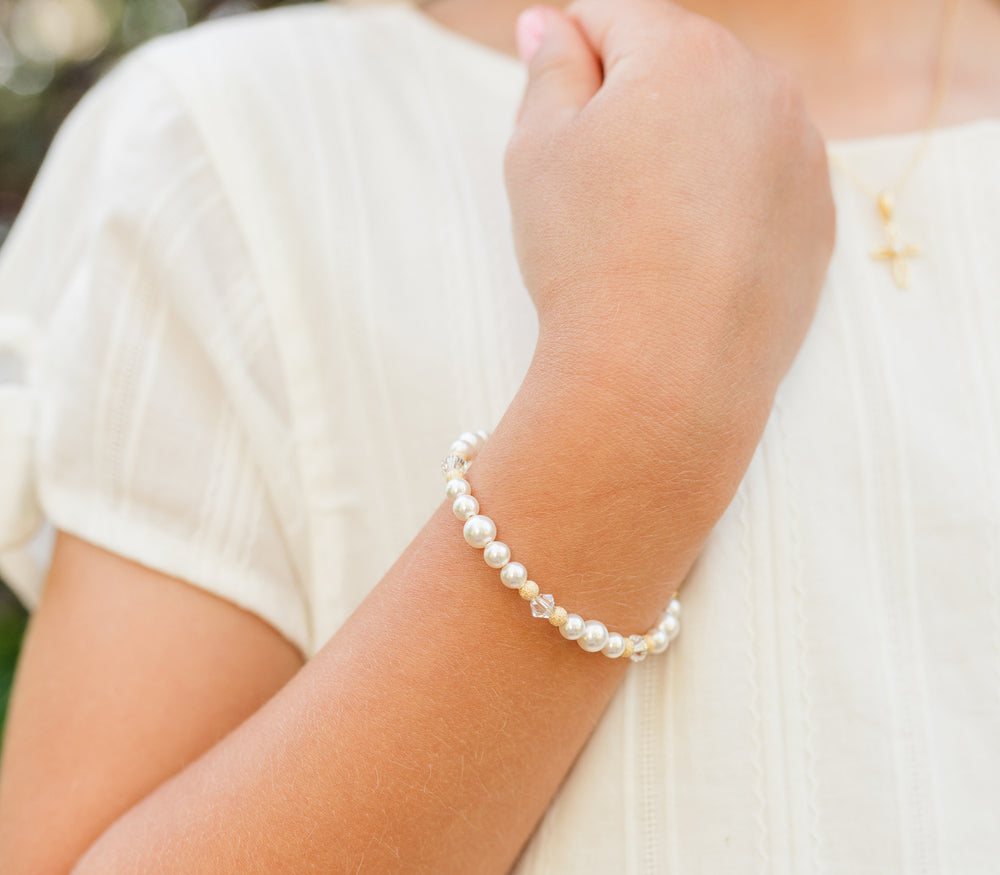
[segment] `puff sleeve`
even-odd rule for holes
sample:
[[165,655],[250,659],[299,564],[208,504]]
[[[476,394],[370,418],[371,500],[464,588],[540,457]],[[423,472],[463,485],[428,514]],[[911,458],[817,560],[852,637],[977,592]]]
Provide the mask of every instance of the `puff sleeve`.
[[310,648],[309,612],[302,581],[307,572],[303,513],[297,504],[298,474],[280,363],[267,312],[230,203],[193,124],[157,67],[145,63],[141,50],[121,64],[86,96],[59,133],[24,209],[0,254],[0,326],[32,340],[21,386],[7,387],[0,413],[9,420],[0,449],[8,468],[0,487],[0,557],[6,556],[5,577],[30,607],[39,597],[42,576],[17,573],[13,557],[43,517],[54,527],[223,597],[262,617],[307,654]]

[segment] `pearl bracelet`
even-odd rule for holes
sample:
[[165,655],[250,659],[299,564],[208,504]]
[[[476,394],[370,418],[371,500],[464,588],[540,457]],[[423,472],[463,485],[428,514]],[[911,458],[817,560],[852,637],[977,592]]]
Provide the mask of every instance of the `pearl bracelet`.
[[650,653],[662,653],[679,632],[681,605],[677,598],[673,598],[657,623],[644,635],[635,634],[627,636],[609,630],[599,620],[586,620],[556,604],[552,594],[541,594],[538,585],[529,579],[524,565],[512,560],[510,547],[496,539],[497,529],[493,520],[479,513],[479,503],[472,494],[471,487],[465,475],[489,436],[485,431],[463,433],[452,445],[441,466],[447,481],[446,496],[453,501],[453,513],[464,525],[463,533],[466,541],[471,547],[482,550],[486,564],[500,571],[501,582],[508,588],[516,590],[529,604],[533,617],[547,619],[551,625],[557,627],[564,638],[575,641],[587,652],[601,652],[609,658],[628,657],[634,662],[640,662]]

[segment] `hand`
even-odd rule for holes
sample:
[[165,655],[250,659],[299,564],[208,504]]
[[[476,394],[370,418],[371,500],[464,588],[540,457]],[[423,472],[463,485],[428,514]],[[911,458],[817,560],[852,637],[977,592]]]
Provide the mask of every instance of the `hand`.
[[536,6],[546,20],[542,39],[529,64],[529,83],[504,163],[516,245],[524,281],[535,302],[540,320],[539,360],[549,369],[568,361],[567,374],[589,373],[588,391],[599,386],[622,399],[621,409],[647,413],[619,436],[626,442],[639,431],[668,446],[667,465],[686,470],[690,483],[715,490],[705,514],[712,524],[732,497],[763,430],[778,383],[788,369],[810,323],[834,241],[834,216],[824,144],[787,72],[754,53],[723,28],[666,0],[575,0],[565,12]]

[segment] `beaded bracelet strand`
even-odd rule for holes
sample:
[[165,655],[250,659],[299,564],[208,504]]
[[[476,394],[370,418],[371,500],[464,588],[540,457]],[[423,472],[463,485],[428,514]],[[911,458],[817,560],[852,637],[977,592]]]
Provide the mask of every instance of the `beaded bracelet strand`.
[[556,604],[552,594],[541,594],[538,585],[529,579],[525,565],[512,560],[510,547],[496,539],[497,529],[493,520],[479,513],[479,504],[465,475],[490,435],[484,431],[463,433],[451,446],[441,466],[447,481],[446,496],[453,501],[453,513],[464,525],[463,532],[465,540],[471,547],[482,550],[486,564],[500,571],[501,582],[508,588],[516,590],[529,604],[533,617],[547,619],[567,640],[575,640],[584,651],[602,653],[609,658],[628,657],[634,662],[641,662],[650,653],[662,653],[680,631],[681,604],[674,597],[656,624],[644,635],[635,634],[627,636],[609,630],[599,620],[586,620]]

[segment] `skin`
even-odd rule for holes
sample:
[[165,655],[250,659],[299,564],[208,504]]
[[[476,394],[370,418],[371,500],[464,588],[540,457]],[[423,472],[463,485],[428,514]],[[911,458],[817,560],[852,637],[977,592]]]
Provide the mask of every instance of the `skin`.
[[[803,94],[811,118],[827,140],[850,139],[920,130],[926,125],[946,0],[841,0],[685,0],[683,7],[720,23],[752,48],[789,70]],[[996,0],[958,0],[953,71],[940,122],[945,126],[1000,115],[1000,2]],[[506,54],[517,55],[513,24],[519,12],[533,4],[528,0],[426,0],[421,8],[442,25]],[[566,6],[558,0],[551,6]]]
[[[333,639],[308,663],[266,623],[204,592],[61,534],[43,602],[33,618],[18,674],[0,774],[0,869],[8,875],[235,872],[506,872],[542,814],[629,665],[583,653],[539,623],[496,623],[511,612],[511,595],[459,537],[445,504]],[[539,312],[540,340],[528,377],[475,466],[475,487],[483,508],[503,519],[504,535],[539,580],[565,580],[559,600],[618,629],[646,629],[683,578],[745,470],[779,383],[808,326],[832,244],[832,209],[819,130],[805,106],[816,107],[823,131],[841,117],[863,126],[867,111],[850,109],[848,78],[840,98],[795,86],[792,77],[715,25],[661,0],[586,0],[573,6],[573,21],[553,11],[548,37],[529,67],[531,82],[505,166],[521,269]],[[745,38],[791,46],[817,66],[799,77],[817,82],[835,44],[862,58],[882,22],[876,14],[832,16],[824,26],[805,27],[797,3],[770,0],[755,17],[749,1],[713,9],[718,16],[742,10],[759,27]],[[948,113],[994,114],[1000,74],[977,56],[974,15],[995,25],[991,7],[968,0],[963,15],[968,71]],[[450,0],[435,4],[442,23],[507,49],[519,3]],[[740,167],[695,201],[685,197],[685,180],[709,179],[728,136],[740,138]],[[649,146],[678,117],[685,127],[671,147],[671,175],[662,175]],[[628,223],[620,208],[622,177],[643,178],[629,211],[654,220],[662,210],[684,220]],[[572,205],[586,201],[593,223],[563,222],[545,194],[556,190]],[[566,463],[523,476],[522,459],[556,442]],[[630,130],[629,174],[607,170],[622,156],[609,132]],[[926,59],[927,33],[914,25],[899,52]],[[653,110],[647,96],[669,79],[675,87]],[[666,343],[678,352],[668,366],[649,353]],[[916,107],[915,86],[907,83],[899,105]],[[621,470],[622,453],[631,454],[640,477]],[[723,128],[709,108],[731,106]],[[897,129],[920,127],[900,109]],[[863,9],[816,2],[809,9]],[[565,269],[586,255],[587,271]]]

